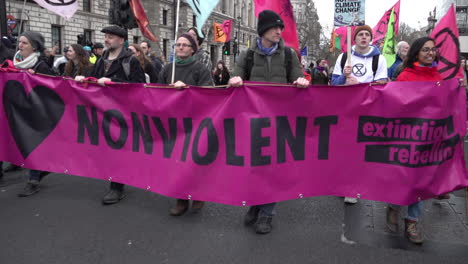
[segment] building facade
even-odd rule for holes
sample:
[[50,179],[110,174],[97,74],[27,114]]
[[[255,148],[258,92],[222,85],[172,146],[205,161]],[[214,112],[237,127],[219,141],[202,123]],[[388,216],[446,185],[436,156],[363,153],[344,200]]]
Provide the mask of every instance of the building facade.
[[[15,26],[12,32],[13,36],[18,36],[19,32],[30,30],[40,32],[44,35],[47,47],[59,46],[60,50],[66,46],[77,42],[79,34],[89,43],[103,42],[105,36],[100,30],[109,25],[108,14],[111,0],[85,0],[79,1],[79,8],[76,14],[68,21],[61,17],[41,7],[31,0],[6,0],[6,13],[14,18]],[[203,28],[206,37],[203,46],[210,54],[214,66],[217,61],[222,59],[232,66],[235,55],[231,44],[231,55],[227,56],[222,54],[223,43],[215,43],[213,35],[213,22],[222,22],[229,19],[233,21],[232,42],[237,41],[240,51],[246,49],[257,37],[253,0],[221,0],[217,6]],[[154,50],[167,58],[170,58],[171,46],[174,40],[176,0],[141,0],[153,30],[158,39],[158,43],[153,43]],[[196,25],[195,18],[191,8],[185,1],[181,1],[179,16],[179,34]],[[129,30],[129,43],[137,43],[145,39],[138,28]]]

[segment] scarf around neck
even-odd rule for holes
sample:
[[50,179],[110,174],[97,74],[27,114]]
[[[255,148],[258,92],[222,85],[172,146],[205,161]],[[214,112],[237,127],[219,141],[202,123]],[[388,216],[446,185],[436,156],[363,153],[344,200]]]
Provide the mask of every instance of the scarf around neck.
[[29,69],[33,67],[38,62],[40,54],[39,52],[32,53],[31,55],[24,59],[20,54],[20,51],[18,51],[15,55],[14,60],[14,64],[16,68],[21,69]]
[[186,64],[192,62],[194,60],[194,56],[192,56],[187,59],[182,59],[178,57],[176,57],[176,61],[175,59],[176,64]]
[[274,53],[277,49],[279,45],[278,44],[278,43],[269,48],[267,48],[263,47],[261,40],[261,38],[258,38],[257,41],[257,45],[261,52],[268,56]]

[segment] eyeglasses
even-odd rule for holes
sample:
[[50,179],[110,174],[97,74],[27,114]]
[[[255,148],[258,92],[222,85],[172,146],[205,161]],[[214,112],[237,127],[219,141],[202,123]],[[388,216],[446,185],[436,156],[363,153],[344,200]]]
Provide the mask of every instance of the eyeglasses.
[[422,48],[420,51],[424,53],[429,53],[431,51],[435,53],[439,52],[438,51],[438,48],[436,47],[431,48],[425,47],[427,48]]
[[192,45],[183,43],[177,43],[173,45],[176,47],[181,47],[185,48],[188,47],[192,47]]

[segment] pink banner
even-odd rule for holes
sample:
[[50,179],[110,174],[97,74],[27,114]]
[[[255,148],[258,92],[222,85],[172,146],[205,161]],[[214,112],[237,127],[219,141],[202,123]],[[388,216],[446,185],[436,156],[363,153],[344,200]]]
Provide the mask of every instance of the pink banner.
[[282,36],[286,46],[294,48],[299,57],[299,43],[296,26],[296,22],[294,17],[293,8],[289,0],[254,0],[255,8],[255,14],[256,16],[264,10],[271,10],[275,12],[280,15],[284,22],[285,27]]
[[459,33],[456,20],[454,4],[453,3],[444,17],[439,22],[430,35],[436,42],[436,46],[439,50],[439,61],[438,70],[444,79],[459,78],[464,78],[463,70],[461,66]]
[[0,148],[0,159],[30,168],[120,182],[168,196],[236,205],[254,205],[305,197],[326,195],[349,196],[404,205],[468,186],[468,179],[462,146],[466,125],[465,92],[455,79],[442,82],[393,82],[383,86],[364,84],[346,87],[312,86],[307,89],[272,86],[268,84],[250,83],[240,88],[219,89],[190,87],[181,91],[169,88],[149,88],[142,84],[111,84],[105,87],[93,84],[80,84],[70,80],[19,73],[0,73],[0,89],[3,105],[0,109],[0,136],[3,143]]
[[378,46],[380,46],[380,43],[383,43],[385,37],[388,29],[388,25],[392,11],[393,10],[394,10],[395,18],[395,35],[398,35],[399,31],[399,27],[400,7],[400,0],[397,3],[388,10],[384,14],[381,19],[373,29],[373,43],[377,45]]
[[[340,36],[340,42],[341,52],[347,52],[347,27],[343,26],[345,27],[340,27],[336,28],[335,33]],[[353,36],[356,27],[355,26],[351,26],[351,36]],[[355,45],[355,42],[353,38],[351,41],[351,45]]]

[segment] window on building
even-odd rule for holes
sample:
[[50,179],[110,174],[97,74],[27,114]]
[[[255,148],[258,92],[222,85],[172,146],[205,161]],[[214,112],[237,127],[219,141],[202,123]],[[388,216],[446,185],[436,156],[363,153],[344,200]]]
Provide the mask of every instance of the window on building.
[[163,39],[163,54],[165,57],[167,61],[167,58],[169,58],[168,54],[168,50],[169,40],[167,39]]
[[87,46],[91,46],[92,44],[92,30],[86,29],[84,31],[84,41]]
[[169,10],[163,10],[162,17],[162,23],[163,25],[167,25],[168,11]]
[[86,12],[91,12],[92,0],[83,0],[83,11]]
[[61,54],[62,50],[62,34],[61,30],[62,30],[61,26],[57,25],[52,25],[51,27],[51,31],[52,35],[51,42],[52,46],[58,46],[57,53],[57,54]]
[[196,20],[196,15],[193,15],[193,21],[192,25],[193,27],[197,27]]
[[137,36],[133,36],[133,42],[134,44],[138,44],[139,42],[139,38],[141,38]]

